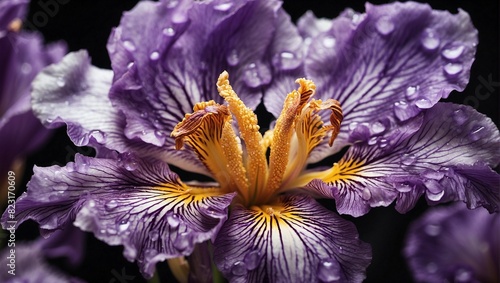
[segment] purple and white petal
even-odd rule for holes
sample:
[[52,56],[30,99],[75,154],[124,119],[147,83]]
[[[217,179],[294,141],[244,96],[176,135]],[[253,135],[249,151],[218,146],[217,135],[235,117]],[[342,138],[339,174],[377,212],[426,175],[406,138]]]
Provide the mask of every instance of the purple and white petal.
[[281,197],[275,205],[249,209],[238,206],[231,211],[230,217],[221,230],[214,244],[214,262],[229,282],[361,282],[365,277],[365,271],[371,260],[371,250],[369,245],[359,240],[357,230],[353,224],[341,218],[336,214],[324,208],[313,199],[306,196],[295,195]]
[[429,109],[442,98],[446,98],[452,90],[462,91],[469,80],[470,68],[475,56],[477,41],[477,31],[472,24],[469,15],[462,10],[453,15],[446,11],[433,10],[428,5],[411,2],[376,5],[366,4],[366,14],[356,14],[349,10],[333,21],[330,30],[319,34],[313,38],[305,61],[306,75],[317,84],[317,96],[324,99],[331,98],[338,100],[342,106],[344,118],[341,130],[331,150],[321,149],[311,157],[315,160],[337,151],[350,142],[350,135],[358,127],[368,127],[371,136],[377,136],[388,130],[392,125],[418,115],[423,109]]
[[[500,203],[499,185],[500,175],[491,169],[500,163],[500,154],[498,150],[500,143],[500,134],[494,123],[487,117],[466,106],[447,103],[438,103],[433,108],[426,111],[421,122],[416,123],[417,127],[398,128],[365,143],[358,143],[351,146],[338,165],[343,176],[335,180],[325,180],[335,196],[338,212],[358,216],[364,214],[372,207],[389,204],[397,198],[396,209],[403,213],[411,209],[419,197],[424,194],[429,204],[460,200],[467,203],[471,209],[481,205],[491,211],[498,211]],[[316,182],[312,185],[327,190]],[[409,120],[406,124],[410,125],[413,120]]]
[[218,77],[225,69],[231,74],[233,87],[248,107],[254,108],[259,104],[262,94],[261,87],[271,83],[271,72],[268,52],[277,24],[279,3],[275,1],[238,1],[234,2],[220,1],[185,1],[140,2],[132,11],[125,14],[119,27],[115,29],[109,41],[108,46],[113,68],[116,74],[110,96],[111,100],[123,111],[127,121],[125,132],[127,137],[141,139],[148,143],[160,146],[166,143],[170,146],[175,143],[169,135],[177,123],[181,121],[185,113],[190,113],[195,104],[202,101],[214,100],[222,103],[222,98],[217,94],[216,83]]
[[404,253],[414,277],[419,282],[498,282],[500,278],[500,217],[499,213],[489,214],[485,209],[468,210],[463,203],[458,203],[451,206],[431,209],[411,225],[407,235]]
[[[189,187],[181,182],[176,174],[170,171],[164,162],[145,162],[138,158],[128,155],[120,160],[91,158],[76,154],[75,163],[71,162],[64,167],[55,166],[42,168],[34,167],[34,175],[28,185],[28,191],[16,201],[16,226],[29,219],[35,220],[40,226],[41,231],[45,236],[73,221],[75,225],[85,231],[93,232],[96,237],[111,245],[124,245],[124,257],[131,261],[137,260],[142,273],[149,278],[153,274],[155,263],[166,259],[191,254],[195,244],[214,238],[227,217],[227,208],[235,194],[223,195],[214,189]],[[6,228],[9,215],[4,213],[1,224]]]
[[160,147],[145,143],[139,139],[130,140],[124,135],[124,129],[126,124],[124,114],[114,107],[108,97],[108,93],[113,79],[113,71],[100,69],[91,65],[89,55],[84,51],[69,53],[60,63],[47,67],[37,76],[33,84],[32,100],[34,113],[47,127],[52,128],[66,124],[69,138],[78,146],[91,146],[104,152],[108,150],[115,150],[122,153],[131,151],[137,155],[151,157],[168,162],[182,168],[188,168],[192,171],[206,174],[206,170],[191,152],[175,150],[173,146],[170,148],[166,146]]

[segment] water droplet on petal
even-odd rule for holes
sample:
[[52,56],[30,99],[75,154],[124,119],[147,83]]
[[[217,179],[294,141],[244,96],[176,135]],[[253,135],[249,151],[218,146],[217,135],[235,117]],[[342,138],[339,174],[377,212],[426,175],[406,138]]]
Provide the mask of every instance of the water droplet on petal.
[[444,187],[436,180],[430,179],[428,179],[424,181],[424,185],[426,186],[427,190],[427,194],[426,194],[429,200],[434,201],[438,201],[443,197],[444,193]]
[[151,53],[149,58],[151,59],[149,60],[156,61],[160,58],[160,53],[157,51],[155,51]]
[[30,74],[32,70],[32,68],[31,64],[24,62],[21,66],[21,73],[25,74],[26,75]]
[[136,49],[136,48],[133,42],[127,40],[123,42],[123,45],[125,49],[131,52],[135,51]]
[[482,136],[484,132],[484,128],[483,126],[475,125],[471,130],[469,134],[469,138],[473,141],[478,141]]
[[421,109],[428,109],[432,107],[433,105],[433,104],[429,99],[425,98],[421,98],[417,100],[416,99],[415,104],[416,106]]
[[443,57],[444,57],[449,60],[454,60],[460,57],[465,49],[466,48],[462,45],[457,45],[453,46],[443,49],[441,53]]
[[406,153],[401,155],[400,160],[402,165],[409,166],[413,165],[417,161],[417,157],[413,154],[408,154]]
[[266,65],[257,63],[252,63],[247,65],[244,71],[244,80],[247,85],[248,86],[254,88],[270,82],[270,71],[268,67]]
[[163,34],[170,37],[175,35],[176,32],[175,31],[172,27],[167,27],[169,28],[164,28],[162,31]]
[[64,77],[58,77],[56,80],[56,82],[57,86],[62,87],[64,87],[66,83]]
[[165,137],[165,133],[164,132],[159,130],[155,130],[155,132],[154,132],[156,137],[160,138]]
[[379,137],[373,137],[368,140],[368,145],[373,145],[377,144],[378,138]]
[[341,268],[337,260],[333,259],[325,259],[327,260],[322,260],[318,265],[317,273],[318,279],[319,279],[324,282],[338,282],[341,278],[340,276],[341,272]]
[[440,43],[440,40],[437,35],[433,29],[428,28],[422,32],[420,39],[420,41],[422,45],[426,50],[431,51],[435,50],[439,47]]
[[439,180],[441,180],[444,176],[445,175],[444,172],[437,171],[433,170],[426,170],[420,175],[428,179]]
[[397,183],[393,184],[393,187],[398,191],[402,193],[404,193],[412,191],[416,187],[415,185],[408,182],[403,182],[401,183]]
[[444,71],[446,75],[450,78],[454,78],[459,75],[462,71],[463,70],[463,66],[461,64],[457,63],[447,63],[443,68]]
[[362,199],[367,201],[371,199],[372,195],[370,190],[368,188],[364,188],[361,194]]
[[349,130],[352,131],[356,129],[359,123],[357,122],[351,122],[348,127]]
[[386,129],[385,125],[382,122],[378,121],[371,125],[371,129],[374,134],[379,134],[385,131]]
[[108,227],[106,230],[107,234],[112,235],[113,235],[117,234],[117,230],[113,227]]
[[245,266],[247,270],[253,270],[257,268],[260,262],[261,254],[259,251],[255,250],[253,250],[246,254],[243,261]]
[[108,211],[112,211],[118,206],[118,202],[115,200],[110,200],[105,203],[105,210]]
[[322,41],[323,46],[327,48],[332,48],[334,47],[336,43],[336,39],[335,38],[330,36],[327,36],[323,38]]
[[433,237],[439,235],[441,231],[441,226],[437,224],[429,224],[425,226],[424,230],[426,234]]
[[463,125],[468,119],[467,115],[462,109],[458,109],[453,112],[453,118],[458,125]]
[[192,235],[190,231],[186,231],[184,232],[178,233],[176,238],[173,244],[175,248],[181,251],[184,250],[192,245]]
[[296,68],[301,65],[301,61],[299,58],[298,59],[294,53],[285,51],[274,55],[272,61],[274,66],[279,69],[284,70],[292,70]]
[[472,272],[471,272],[468,270],[461,268],[457,269],[454,276],[454,282],[459,283],[464,282],[471,282],[473,278]]
[[130,222],[126,221],[127,220],[123,220],[119,222],[117,227],[119,232],[121,233],[126,231],[129,227],[130,226]]
[[390,34],[394,30],[395,26],[394,24],[389,17],[385,16],[384,16],[380,18],[379,18],[376,23],[376,28],[377,30],[380,34],[385,36]]
[[383,138],[380,138],[378,141],[378,145],[380,148],[384,148],[389,144],[387,139]]
[[127,65],[127,69],[131,69],[135,64],[134,62],[129,62]]
[[140,113],[140,117],[144,118],[148,118],[149,115],[148,112],[145,111]]
[[409,86],[406,90],[405,95],[406,93],[406,97],[410,99],[416,96],[414,95],[417,94],[419,89],[419,86]]
[[118,161],[119,165],[123,166],[126,170],[131,171],[132,171],[136,170],[139,166],[138,162],[136,158],[133,154],[129,153],[123,153],[118,157]]
[[179,225],[181,221],[180,216],[174,213],[170,213],[166,216],[167,218],[167,222],[171,228],[177,228]]
[[427,264],[426,267],[427,272],[432,273],[436,273],[438,269],[438,266],[433,262],[431,262]]
[[236,66],[239,62],[239,55],[236,49],[232,49],[229,53],[226,58],[227,62],[230,66]]
[[234,263],[231,269],[231,272],[233,275],[242,276],[246,274],[247,274],[247,269],[242,261],[238,261]]
[[214,6],[214,10],[222,12],[226,12],[227,11],[233,6],[233,3],[232,2],[229,2],[220,4]]
[[101,144],[105,143],[106,139],[106,134],[99,130],[93,130],[88,134],[92,137],[100,144]]
[[87,160],[81,156],[80,155],[76,155],[78,156],[75,156],[75,168],[77,172],[81,173],[85,173],[87,172],[89,168],[89,164]]
[[159,238],[159,234],[158,230],[153,230],[149,232],[148,235],[151,241],[157,241]]

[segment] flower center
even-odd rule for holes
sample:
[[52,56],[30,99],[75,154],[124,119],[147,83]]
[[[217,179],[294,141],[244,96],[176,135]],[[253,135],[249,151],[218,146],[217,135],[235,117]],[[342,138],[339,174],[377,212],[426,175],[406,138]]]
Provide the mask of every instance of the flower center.
[[[240,202],[247,207],[271,203],[278,194],[297,187],[297,182],[293,182],[302,174],[307,164],[307,159],[312,150],[323,141],[327,134],[331,132],[329,143],[330,147],[338,133],[343,116],[339,102],[331,99],[324,101],[312,99],[316,88],[312,81],[304,79],[296,79],[300,87],[288,94],[285,100],[282,111],[276,122],[274,129],[269,130],[262,136],[255,113],[243,103],[231,87],[228,72],[222,72],[217,83],[218,91],[228,105],[222,105],[212,101],[197,103],[193,109],[193,113],[187,114],[171,133],[176,142],[176,149],[181,150],[185,143],[190,147],[186,150],[193,150],[225,192],[238,192]],[[330,122],[326,126],[318,112],[331,109]],[[236,120],[238,134],[233,126],[233,119]],[[270,149],[269,159],[265,154]]]

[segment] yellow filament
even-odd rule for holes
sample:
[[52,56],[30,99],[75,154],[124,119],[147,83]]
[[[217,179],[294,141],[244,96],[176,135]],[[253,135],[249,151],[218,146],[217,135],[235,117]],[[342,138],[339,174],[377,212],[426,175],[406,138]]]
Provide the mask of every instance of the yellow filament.
[[262,143],[262,136],[259,131],[259,127],[257,123],[257,118],[253,111],[245,106],[245,105],[239,98],[232,88],[229,82],[229,75],[225,70],[219,77],[217,84],[218,90],[221,96],[227,101],[230,112],[233,114],[237,121],[241,137],[245,143],[247,154],[247,173],[251,198],[253,199],[258,193],[259,188],[263,188],[267,178],[267,162]]

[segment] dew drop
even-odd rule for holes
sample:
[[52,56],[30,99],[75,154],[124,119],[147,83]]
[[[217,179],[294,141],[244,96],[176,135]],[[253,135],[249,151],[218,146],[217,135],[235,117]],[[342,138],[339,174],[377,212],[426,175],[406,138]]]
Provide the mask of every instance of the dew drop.
[[79,155],[78,154],[75,158],[75,168],[77,172],[81,173],[85,173],[87,172],[89,168],[89,164],[86,159]]
[[171,213],[166,216],[167,218],[167,222],[171,228],[177,228],[179,225],[181,221],[180,216],[174,213]]
[[259,264],[261,256],[261,254],[259,251],[255,250],[253,250],[246,254],[243,261],[245,266],[247,270],[253,270],[257,268]]
[[463,125],[468,119],[468,118],[465,112],[461,109],[458,109],[453,112],[453,118],[455,122],[459,125]]
[[21,73],[27,75],[31,73],[32,69],[32,68],[31,64],[24,62],[21,66]]
[[247,65],[244,71],[244,81],[247,85],[248,86],[253,88],[258,87],[269,82],[270,80],[270,72],[269,68],[265,65],[254,63],[252,63]]
[[127,170],[129,171],[133,171],[137,169],[139,166],[138,162],[134,155],[130,153],[123,153],[125,154],[121,154],[118,158],[118,163],[122,166]]
[[118,202],[115,200],[110,200],[105,203],[105,210],[108,211],[112,211],[118,206]]
[[458,283],[465,282],[471,282],[473,278],[471,277],[473,277],[472,273],[468,270],[461,268],[460,268],[455,272],[454,277],[454,282]]
[[434,237],[440,234],[441,230],[441,226],[436,224],[429,224],[424,227],[424,229],[425,233],[430,236]]
[[416,99],[415,104],[416,106],[421,109],[428,109],[432,107],[433,105],[433,104],[429,99],[425,98],[421,98],[417,100]]
[[301,63],[301,61],[294,53],[285,51],[274,55],[272,61],[274,66],[279,69],[284,70],[292,70],[297,68]]
[[348,127],[349,130],[352,131],[356,129],[359,123],[357,122],[351,122]]
[[106,140],[106,134],[99,130],[93,130],[88,134],[92,137],[100,144],[104,144]]
[[136,49],[135,45],[130,41],[127,40],[123,42],[123,45],[125,49],[131,52],[135,51]]
[[236,49],[232,49],[229,53],[226,58],[227,62],[230,66],[236,66],[239,62],[239,55]]
[[231,269],[231,273],[234,275],[238,276],[242,276],[246,274],[247,274],[247,269],[245,266],[244,262],[240,261],[238,261],[234,263]]
[[422,32],[420,39],[420,41],[422,45],[426,50],[431,51],[435,50],[439,47],[440,43],[440,40],[433,29],[428,28]]
[[66,83],[64,77],[58,77],[56,80],[56,82],[57,86],[62,87],[64,87]]
[[341,270],[339,263],[334,259],[325,259],[327,260],[322,260],[318,265],[317,273],[318,279],[319,279],[324,282],[339,282],[341,278],[340,276]]
[[463,45],[457,45],[453,46],[443,49],[441,53],[443,57],[444,57],[449,60],[453,60],[457,59],[462,55],[465,48]]
[[393,185],[396,190],[402,193],[406,193],[412,191],[415,187],[415,185],[413,185],[408,182],[403,182],[401,183],[396,183]]
[[463,68],[463,67],[461,64],[457,63],[447,63],[443,68],[443,69],[445,73],[448,77],[453,78],[460,74],[462,72]]
[[427,272],[432,273],[436,273],[438,269],[438,266],[433,262],[431,262],[427,264],[426,267]]
[[371,125],[371,129],[374,134],[379,134],[385,131],[386,129],[385,125],[382,122],[378,121]]
[[156,137],[160,138],[165,137],[165,133],[164,132],[159,130],[155,130],[155,132],[154,132]]
[[372,196],[370,190],[368,188],[364,188],[361,194],[362,199],[367,201],[371,199]]
[[159,234],[158,230],[153,230],[149,232],[148,235],[151,241],[157,241],[159,238]]
[[229,2],[220,4],[214,6],[214,10],[222,12],[226,12],[227,11],[233,6],[233,3],[232,2]]
[[145,111],[140,113],[140,117],[144,118],[148,118],[149,115],[148,112]]
[[336,43],[336,39],[335,38],[330,36],[327,36],[323,38],[322,41],[323,46],[327,48],[332,48],[334,47]]
[[127,230],[129,228],[130,224],[131,223],[125,220],[123,220],[118,223],[118,230],[119,232],[123,232]]
[[393,32],[393,31],[395,27],[393,22],[386,16],[382,16],[384,17],[379,18],[376,23],[376,28],[378,32],[382,35],[386,36]]
[[178,233],[176,238],[173,243],[174,247],[179,250],[181,251],[186,249],[187,248],[192,245],[192,237],[191,232],[187,231],[179,233]]
[[160,53],[157,51],[155,51],[151,53],[149,57],[151,61],[157,61],[160,57]]
[[400,158],[401,164],[406,166],[410,166],[416,163],[417,159],[417,158],[414,154],[410,154],[404,153],[406,154],[402,154]]
[[441,180],[444,176],[445,175],[444,172],[437,171],[433,170],[425,170],[421,175],[426,178],[429,179],[437,180]]
[[388,140],[384,138],[380,138],[378,141],[378,145],[380,148],[384,148],[387,147],[388,143]]
[[135,64],[134,62],[129,62],[127,65],[127,69],[131,69]]
[[474,141],[478,141],[482,137],[484,128],[485,127],[477,125],[473,127],[470,132],[469,135],[470,140]]
[[405,94],[407,98],[411,99],[412,98],[418,93],[419,87],[420,86],[409,86],[406,90]]
[[373,145],[377,144],[378,138],[379,137],[373,137],[368,140],[368,145]]
[[172,27],[167,27],[169,28],[164,28],[162,31],[163,34],[170,37],[174,36],[176,32],[175,31]]

